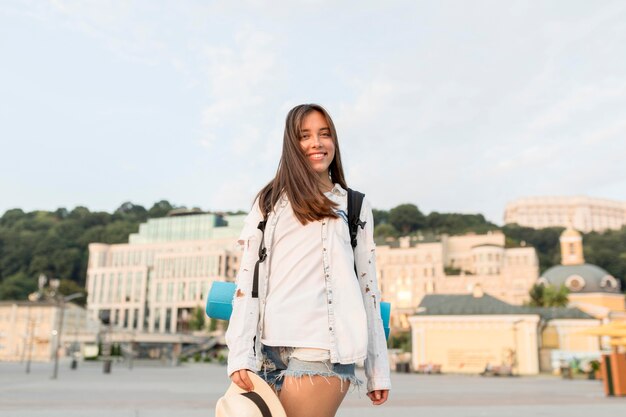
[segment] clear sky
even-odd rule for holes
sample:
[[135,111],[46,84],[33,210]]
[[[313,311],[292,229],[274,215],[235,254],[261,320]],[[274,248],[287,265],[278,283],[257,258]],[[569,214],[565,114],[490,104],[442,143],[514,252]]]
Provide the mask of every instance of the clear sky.
[[516,198],[537,195],[586,195],[626,201],[626,1],[414,1],[259,1],[129,1],[1,0],[0,5],[0,214],[10,208],[55,210],[83,205],[93,210],[112,211],[126,200],[149,207],[157,200],[209,210],[248,210],[254,194],[274,175],[280,152],[285,114],[295,104],[314,101],[325,106],[335,120],[349,185],[366,193],[376,208],[387,209],[404,202],[416,203],[422,211],[481,213],[500,224],[506,202]]

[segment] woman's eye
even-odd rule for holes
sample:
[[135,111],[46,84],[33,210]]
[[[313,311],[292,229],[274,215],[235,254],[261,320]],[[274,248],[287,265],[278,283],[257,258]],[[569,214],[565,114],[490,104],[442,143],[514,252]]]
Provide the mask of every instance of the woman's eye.
[[330,137],[330,134],[328,132],[324,132],[320,134],[322,135],[320,136],[325,137]]

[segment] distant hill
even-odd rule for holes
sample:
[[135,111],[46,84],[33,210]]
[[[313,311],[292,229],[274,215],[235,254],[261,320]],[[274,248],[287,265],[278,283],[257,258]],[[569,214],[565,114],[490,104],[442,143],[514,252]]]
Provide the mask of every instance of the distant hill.
[[[154,204],[149,210],[127,201],[111,214],[106,212],[91,212],[88,208],[80,206],[70,211],[63,208],[52,211],[35,211],[27,213],[20,209],[7,210],[0,219],[0,300],[13,299],[24,299],[37,288],[37,277],[41,274],[61,279],[62,292],[69,293],[84,288],[88,257],[87,245],[92,242],[111,243],[127,243],[129,234],[137,232],[139,224],[151,218],[163,217],[172,210],[182,208],[163,200]],[[374,210],[375,235],[379,240],[414,234],[435,236],[444,233],[453,235],[471,232],[484,233],[490,230],[502,230],[506,236],[508,246],[530,245],[537,249],[542,271],[560,262],[559,239],[562,228],[551,228],[538,230],[511,225],[500,227],[488,221],[480,214],[439,213],[434,211],[425,216],[414,204],[402,204],[388,211]],[[626,226],[618,231],[584,234],[585,254],[586,260],[605,269],[624,283],[626,276]]]

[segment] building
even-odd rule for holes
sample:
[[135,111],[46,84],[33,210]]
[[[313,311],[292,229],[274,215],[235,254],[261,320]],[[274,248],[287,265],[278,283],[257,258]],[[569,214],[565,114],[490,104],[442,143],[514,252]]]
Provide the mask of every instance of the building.
[[72,303],[66,303],[63,309],[56,303],[48,302],[13,301],[1,301],[0,306],[0,361],[49,361],[53,359],[57,343],[58,329],[60,325],[60,315],[62,311],[64,315],[62,329],[58,346],[68,347],[77,351],[80,349],[80,344],[86,341],[94,343],[99,329],[99,323],[89,319],[85,309]]
[[598,337],[581,334],[583,330],[598,326],[600,321],[575,308],[536,308],[511,305],[484,293],[478,285],[471,294],[457,295],[430,294],[423,298],[417,314],[410,317],[412,349],[412,367],[416,370],[424,366],[435,367],[443,372],[479,374],[487,369],[508,369],[507,373],[519,375],[533,375],[543,371],[552,371],[559,366],[559,359],[575,357],[598,357],[600,348]]
[[537,229],[551,227],[566,227],[570,226],[585,233],[593,231],[602,231],[610,229],[619,229],[626,224],[626,202],[580,196],[574,197],[529,197],[516,200],[507,204],[504,216],[505,225],[515,223],[521,226],[530,227]]
[[596,265],[586,263],[584,258],[582,237],[580,233],[572,228],[567,228],[561,235],[560,239],[562,264],[547,269],[538,280],[540,284],[553,286],[558,288],[563,285],[569,290],[569,305],[579,308],[598,318],[609,319],[613,316],[623,316],[626,311],[625,297],[621,290],[620,280],[614,277],[605,270]]
[[376,255],[378,274],[383,299],[392,305],[392,327],[409,329],[407,317],[413,315],[424,296],[430,294],[465,294],[478,284],[487,292],[502,300],[519,305],[528,299],[528,292],[539,276],[538,260],[535,249],[530,247],[505,248],[505,235],[498,231],[480,235],[476,234],[469,234],[461,236],[442,236],[440,240],[428,242],[415,240],[408,237],[401,238],[396,246],[386,245],[378,246]]
[[163,218],[151,219],[141,225],[137,234],[131,234],[127,244],[111,244],[93,243],[89,245],[89,256],[86,285],[88,293],[87,305],[90,316],[95,319],[107,316],[116,328],[151,333],[188,333],[193,309],[204,307],[208,290],[212,281],[234,280],[238,267],[239,252],[236,248],[236,240],[243,226],[245,215],[223,215],[183,211]]

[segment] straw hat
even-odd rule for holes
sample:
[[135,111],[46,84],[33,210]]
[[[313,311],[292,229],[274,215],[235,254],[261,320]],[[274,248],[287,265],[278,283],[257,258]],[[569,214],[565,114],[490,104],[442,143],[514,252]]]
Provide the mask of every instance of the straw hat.
[[254,386],[253,391],[248,392],[240,388],[236,384],[232,383],[224,395],[216,402],[216,408],[215,417],[286,417],[286,414],[274,390],[260,377],[251,371],[247,371],[248,375]]

